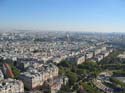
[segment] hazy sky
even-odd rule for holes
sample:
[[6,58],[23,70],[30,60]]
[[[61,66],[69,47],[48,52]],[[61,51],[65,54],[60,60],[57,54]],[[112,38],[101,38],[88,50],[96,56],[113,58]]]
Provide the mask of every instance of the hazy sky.
[[55,30],[74,31],[93,31],[110,32],[108,31],[114,32],[118,31],[123,32],[125,32],[125,0],[0,0],[0,29],[31,29],[36,30]]

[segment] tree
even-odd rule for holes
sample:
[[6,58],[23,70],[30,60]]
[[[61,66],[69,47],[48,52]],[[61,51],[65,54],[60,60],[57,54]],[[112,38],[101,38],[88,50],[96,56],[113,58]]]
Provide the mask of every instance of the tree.
[[98,92],[96,88],[95,88],[89,83],[81,83],[81,84],[83,87],[87,92],[88,93],[101,93],[99,92]]
[[77,74],[69,71],[66,73],[66,77],[67,75],[69,79],[69,84],[72,85],[76,82],[78,78],[77,79]]
[[20,74],[20,70],[17,69],[14,65],[10,65],[15,77],[15,78],[19,78],[18,77]]
[[86,69],[77,69],[77,74],[81,75],[82,73],[83,75],[87,74],[87,73]]
[[71,66],[69,62],[65,61],[61,61],[63,62],[60,62],[59,66],[68,67],[70,67]]
[[112,77],[111,76],[110,81],[116,84],[117,85],[119,85],[123,88],[125,88],[125,83],[124,83],[119,80]]

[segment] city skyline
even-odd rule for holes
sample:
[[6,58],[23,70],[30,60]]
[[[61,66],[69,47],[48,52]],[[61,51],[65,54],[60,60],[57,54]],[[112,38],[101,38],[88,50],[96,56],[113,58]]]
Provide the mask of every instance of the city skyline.
[[19,0],[1,0],[0,3],[0,29],[5,30],[21,29],[32,30],[38,30],[45,31],[43,30],[54,31],[78,31],[93,32],[91,31],[98,32],[124,32],[125,30],[124,23],[125,25],[125,18],[124,20],[125,12],[125,2],[122,0],[74,0]]

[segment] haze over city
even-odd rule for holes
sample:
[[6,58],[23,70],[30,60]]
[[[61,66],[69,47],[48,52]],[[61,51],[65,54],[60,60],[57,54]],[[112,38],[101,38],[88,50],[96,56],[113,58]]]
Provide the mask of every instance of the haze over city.
[[4,31],[9,30],[11,31],[15,29],[22,30],[36,30],[47,31],[45,30],[52,31],[72,31],[93,32],[124,32],[125,30],[125,1],[123,0],[0,0],[0,29]]

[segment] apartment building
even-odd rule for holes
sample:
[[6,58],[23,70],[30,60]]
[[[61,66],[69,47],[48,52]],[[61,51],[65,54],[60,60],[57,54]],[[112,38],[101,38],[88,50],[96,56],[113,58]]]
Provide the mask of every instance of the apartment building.
[[12,79],[8,78],[10,79],[5,79],[1,81],[0,82],[0,93],[24,93],[24,86],[22,81],[14,79]]

